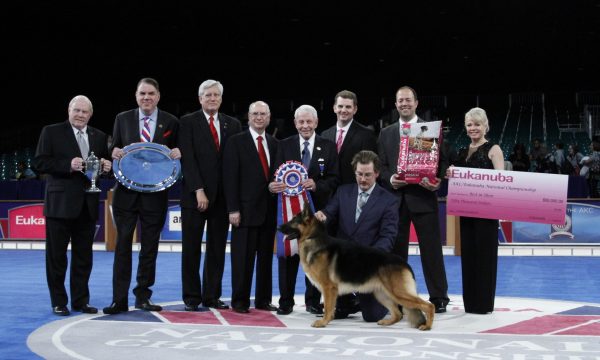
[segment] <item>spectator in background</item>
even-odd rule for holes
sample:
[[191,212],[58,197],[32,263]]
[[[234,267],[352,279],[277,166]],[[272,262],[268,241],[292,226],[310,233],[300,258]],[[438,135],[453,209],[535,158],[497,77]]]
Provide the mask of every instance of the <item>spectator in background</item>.
[[547,154],[547,150],[544,144],[538,139],[534,139],[532,145],[529,156],[530,156],[531,165],[532,165],[536,172],[545,172],[539,170],[543,170],[543,164]]
[[38,177],[37,176],[33,170],[29,167],[22,161],[19,161],[17,165],[17,172],[15,175],[15,179],[18,180],[22,180],[35,179]]
[[510,155],[508,160],[512,163],[513,171],[529,171],[530,167],[530,160],[529,156],[526,151],[526,149],[523,143],[518,143],[514,145],[513,151]]
[[566,159],[563,166],[563,174],[574,175],[579,175],[580,169],[580,163],[583,158],[583,154],[579,150],[577,144],[569,145],[567,154]]
[[565,158],[564,146],[562,142],[558,142],[554,144],[554,150],[552,154],[554,163],[556,169],[556,173],[562,173],[563,168],[563,164],[564,164],[566,159]]
[[589,193],[591,198],[599,198],[600,196],[598,189],[598,183],[600,180],[600,141],[596,140],[593,140],[590,145],[591,154],[587,157],[582,160],[583,164],[588,167],[589,167],[589,171],[587,175],[588,179]]

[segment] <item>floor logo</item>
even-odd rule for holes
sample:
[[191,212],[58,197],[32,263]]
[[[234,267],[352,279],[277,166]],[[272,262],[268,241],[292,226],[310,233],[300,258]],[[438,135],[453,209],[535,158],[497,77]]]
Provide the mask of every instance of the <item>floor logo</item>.
[[212,309],[192,313],[183,311],[183,304],[164,304],[165,310],[159,313],[132,311],[112,316],[98,315],[81,315],[53,322],[38,329],[29,336],[28,345],[34,352],[46,359],[157,358],[195,359],[199,357],[213,359],[244,359],[258,357],[262,359],[306,359],[359,358],[448,359],[583,360],[600,359],[600,305],[558,301],[501,297],[496,299],[496,308],[493,314],[483,315],[465,314],[461,303],[453,301],[448,308],[449,312],[435,316],[433,330],[424,332],[409,328],[405,320],[388,328],[362,321],[360,314],[348,319],[332,321],[328,327],[316,330],[309,326],[315,317],[297,305],[291,315],[278,316],[270,312],[251,309],[250,314],[240,314],[227,310],[219,311]]

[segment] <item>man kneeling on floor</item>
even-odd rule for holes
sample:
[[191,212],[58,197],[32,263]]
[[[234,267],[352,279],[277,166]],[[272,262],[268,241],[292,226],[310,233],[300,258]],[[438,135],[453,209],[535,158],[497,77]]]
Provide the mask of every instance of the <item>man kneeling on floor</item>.
[[[334,196],[323,210],[316,213],[315,217],[321,221],[338,221],[337,238],[344,239],[380,249],[387,252],[391,252],[398,229],[398,199],[376,183],[380,170],[380,161],[377,155],[371,151],[360,151],[354,157],[352,163],[356,178],[356,184],[347,184],[339,187]],[[368,322],[375,322],[385,317],[388,311],[385,307],[378,302],[372,294],[358,294],[359,307],[364,320]],[[335,318],[344,318],[357,310],[353,304],[354,293],[338,297]]]

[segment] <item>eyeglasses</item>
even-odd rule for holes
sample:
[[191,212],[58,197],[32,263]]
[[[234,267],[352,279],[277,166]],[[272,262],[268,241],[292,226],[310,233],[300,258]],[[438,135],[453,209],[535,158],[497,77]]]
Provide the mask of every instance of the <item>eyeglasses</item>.
[[358,178],[362,178],[369,179],[373,177],[374,175],[374,173],[367,173],[355,172],[355,176]]
[[251,112],[250,115],[255,116],[259,116],[259,115],[264,117],[265,116],[266,116],[270,113],[264,112]]

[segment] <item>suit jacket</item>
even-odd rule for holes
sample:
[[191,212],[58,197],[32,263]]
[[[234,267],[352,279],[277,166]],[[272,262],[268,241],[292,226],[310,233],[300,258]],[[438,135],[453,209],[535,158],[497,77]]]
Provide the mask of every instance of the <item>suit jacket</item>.
[[[73,219],[78,217],[86,204],[92,219],[98,219],[98,209],[99,193],[85,193],[85,189],[90,186],[90,181],[82,172],[71,172],[71,160],[76,157],[82,157],[71,123],[67,121],[46,126],[42,129],[33,163],[34,168],[40,173],[44,173],[49,175],[46,182],[46,187],[44,209],[44,216],[67,219]],[[107,146],[107,135],[103,132],[88,125],[87,130],[89,149],[99,158],[110,159]]]
[[268,147],[270,162],[269,179],[265,178],[262,166],[254,140],[249,130],[247,130],[230,137],[224,152],[223,165],[223,180],[228,213],[239,211],[241,215],[241,221],[240,226],[258,226],[263,224],[267,218],[275,227],[276,199],[268,190],[268,185],[276,168],[275,163],[278,141],[270,135],[265,132],[266,142]]
[[[117,147],[122,148],[133,143],[140,143],[139,113],[139,109],[137,108],[117,114],[115,121],[113,132],[113,139],[112,148]],[[177,136],[179,125],[176,117],[169,113],[159,109],[157,119],[156,127],[152,142],[164,145],[171,149],[177,146]],[[165,190],[155,193],[143,193],[128,189],[119,183],[117,183],[113,201],[113,205],[123,208],[129,208],[133,207],[139,196],[145,196],[145,201],[150,201],[151,205],[165,203],[169,192]]]
[[[355,183],[355,172],[351,164],[354,155],[360,151],[365,150],[370,150],[377,153],[377,146],[375,134],[372,130],[362,125],[355,120],[353,120],[346,135],[338,156],[338,160],[340,171],[340,180],[342,184],[348,184]],[[337,139],[337,126],[335,125],[322,132],[322,137],[331,141],[335,144]]]
[[[308,177],[314,180],[316,184],[316,191],[310,193],[316,210],[323,208],[339,184],[338,170],[337,152],[335,144],[327,140],[316,134],[314,147],[308,172]],[[280,141],[278,148],[276,164],[275,169],[288,160],[292,160],[301,161],[301,152],[299,136],[298,134]]]
[[[415,212],[426,212],[437,211],[437,194],[417,184],[410,184],[395,190],[391,186],[390,182],[391,176],[397,172],[400,138],[399,121],[396,122],[382,129],[379,136],[378,145],[378,154],[380,158],[382,167],[380,178],[387,189],[397,196],[401,197],[406,203],[410,211]],[[438,167],[437,177],[443,180],[448,165],[447,154],[444,146],[441,146]],[[417,122],[425,122],[423,119],[419,118]]]
[[242,131],[240,120],[218,112],[220,131],[220,152],[216,149],[208,122],[202,109],[184,116],[180,120],[180,129],[178,141],[179,147],[182,154],[182,166],[183,178],[181,200],[181,207],[197,208],[196,190],[203,189],[209,201],[214,203],[222,185],[222,155],[231,136]]
[[398,199],[392,195],[377,183],[363,208],[357,222],[355,221],[358,193],[358,184],[341,185],[323,211],[328,218],[328,222],[337,220],[338,224],[336,237],[343,239],[349,239],[366,246],[378,248],[387,252],[391,251],[397,235],[399,218],[398,206]]

